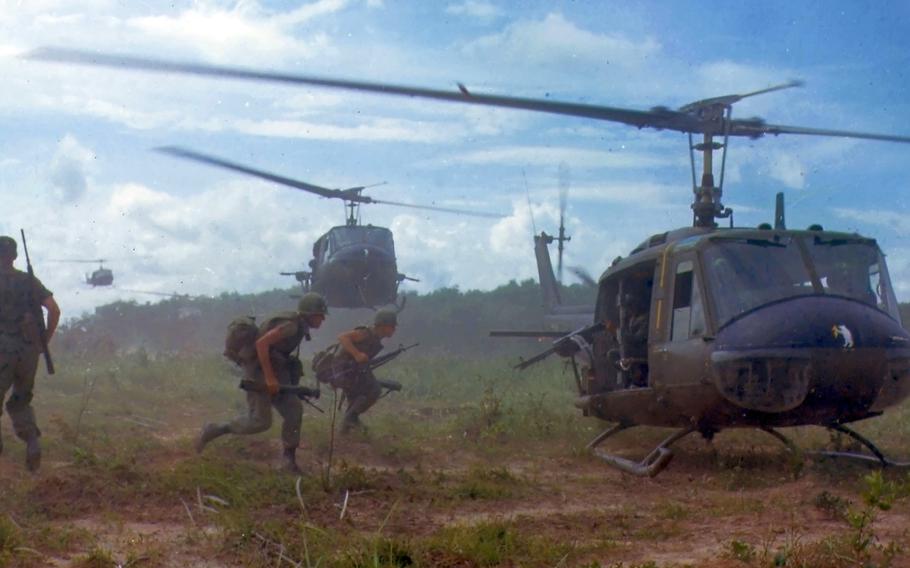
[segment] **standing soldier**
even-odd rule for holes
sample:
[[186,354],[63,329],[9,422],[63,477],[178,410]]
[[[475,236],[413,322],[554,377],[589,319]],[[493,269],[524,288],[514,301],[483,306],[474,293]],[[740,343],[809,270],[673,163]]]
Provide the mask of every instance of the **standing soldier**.
[[382,388],[371,370],[358,367],[366,364],[375,357],[384,348],[380,340],[394,336],[397,325],[397,313],[389,310],[381,310],[376,313],[373,327],[360,326],[337,337],[341,348],[338,355],[342,367],[346,366],[349,370],[338,378],[335,384],[342,389],[348,405],[341,427],[342,433],[348,433],[352,428],[361,426],[359,416],[373,406],[382,395]]
[[[37,321],[37,317],[45,317],[39,305],[48,311],[45,339],[48,343],[55,332],[60,316],[60,310],[51,293],[35,277],[14,268],[13,263],[18,256],[16,240],[7,236],[0,236],[0,404],[11,387],[12,392],[5,406],[13,425],[16,435],[27,444],[26,455],[26,466],[32,472],[39,468],[41,459],[40,434],[31,403],[39,357],[43,351],[40,330],[43,326]],[[2,453],[2,438],[0,438],[0,453]]]
[[297,386],[302,375],[302,365],[294,354],[303,339],[310,340],[309,331],[320,327],[328,312],[327,305],[321,294],[310,292],[300,298],[297,312],[283,312],[273,315],[265,320],[255,341],[255,356],[241,362],[247,382],[254,385],[246,391],[248,413],[226,423],[209,423],[204,427],[196,444],[196,451],[201,453],[208,442],[227,433],[247,435],[265,431],[270,428],[272,420],[271,407],[275,408],[283,418],[282,433],[284,468],[290,472],[300,473],[296,462],[296,450],[299,444],[302,416],[302,401],[294,392],[279,392],[282,386]]

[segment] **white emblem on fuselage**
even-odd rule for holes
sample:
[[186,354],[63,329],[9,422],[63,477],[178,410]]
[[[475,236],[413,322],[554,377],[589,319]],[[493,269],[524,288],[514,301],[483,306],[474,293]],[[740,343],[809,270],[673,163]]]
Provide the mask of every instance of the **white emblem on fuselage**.
[[852,333],[845,325],[841,324],[832,326],[832,334],[834,338],[842,338],[844,342],[843,349],[852,349],[854,346],[854,341]]

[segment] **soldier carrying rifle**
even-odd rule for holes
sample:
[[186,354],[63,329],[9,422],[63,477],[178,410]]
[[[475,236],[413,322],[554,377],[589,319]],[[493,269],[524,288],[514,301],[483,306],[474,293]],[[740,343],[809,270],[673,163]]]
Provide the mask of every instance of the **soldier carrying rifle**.
[[[36,373],[40,355],[44,354],[49,374],[53,374],[53,365],[47,346],[55,331],[60,317],[60,310],[52,295],[34,275],[29,261],[27,273],[13,268],[13,262],[18,257],[16,240],[8,236],[0,236],[0,404],[5,399],[8,391],[13,390],[5,405],[17,436],[26,443],[26,467],[33,472],[39,468],[41,459],[40,432],[36,424],[35,414],[31,404]],[[46,327],[42,307],[48,311]],[[0,453],[2,453],[2,438],[0,438]],[[23,233],[23,247],[27,255]]]
[[338,336],[338,344],[319,354],[314,357],[313,366],[317,373],[318,380],[329,383],[335,388],[342,389],[347,406],[341,428],[341,433],[348,433],[354,428],[362,427],[359,417],[376,403],[382,395],[383,389],[392,390],[400,390],[401,386],[393,381],[382,381],[377,379],[373,373],[374,369],[394,358],[408,348],[404,347],[380,357],[376,357],[383,349],[382,339],[393,337],[397,327],[397,313],[390,310],[381,310],[375,314],[373,326],[361,326]]
[[238,318],[229,324],[224,355],[243,369],[245,377],[240,386],[245,390],[248,408],[247,413],[227,423],[208,423],[202,430],[196,444],[196,450],[201,453],[208,442],[225,434],[253,434],[268,430],[272,424],[272,406],[281,414],[283,421],[281,437],[284,446],[283,455],[284,468],[291,473],[300,473],[296,461],[296,450],[299,444],[302,415],[302,397],[318,396],[318,392],[298,385],[304,369],[295,353],[303,339],[310,340],[310,329],[320,328],[328,312],[326,301],[321,295],[311,292],[300,298],[297,311],[279,313],[271,316],[258,328],[252,318]]

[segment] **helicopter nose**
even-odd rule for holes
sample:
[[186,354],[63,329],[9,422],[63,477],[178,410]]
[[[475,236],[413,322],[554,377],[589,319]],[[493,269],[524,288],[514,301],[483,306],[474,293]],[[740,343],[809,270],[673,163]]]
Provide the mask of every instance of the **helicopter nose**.
[[910,392],[910,335],[891,317],[870,305],[844,298],[820,295],[793,298],[757,309],[727,324],[717,333],[711,358],[713,379],[722,396],[739,407],[752,411],[782,413],[801,407],[817,416],[827,415],[863,417],[903,400]]

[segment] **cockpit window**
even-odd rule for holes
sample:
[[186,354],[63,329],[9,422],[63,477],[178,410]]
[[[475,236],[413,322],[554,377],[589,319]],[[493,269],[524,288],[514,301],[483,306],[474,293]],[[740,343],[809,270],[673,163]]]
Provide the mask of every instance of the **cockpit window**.
[[703,253],[706,277],[714,301],[715,315],[718,326],[741,314],[768,303],[795,296],[812,294],[814,291],[810,275],[796,242],[788,237],[778,240],[756,239],[726,239],[714,241]]
[[[797,238],[784,237],[775,239],[727,238],[714,240],[703,252],[704,271],[714,304],[717,325],[721,326],[738,315],[774,301],[818,292],[852,298],[873,306],[899,319],[897,305],[883,259],[874,241],[860,238],[823,239],[818,237],[802,239],[809,257],[803,258]],[[818,278],[814,287],[810,268]]]
[[874,241],[862,239],[825,240],[816,238],[807,242],[807,248],[825,293],[852,298],[878,308],[897,318],[897,306],[884,268],[885,264]]
[[356,226],[352,227],[336,227],[331,230],[331,251],[333,252],[346,247],[365,244],[376,246],[394,255],[394,247],[391,230],[381,227]]

